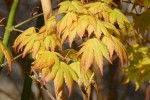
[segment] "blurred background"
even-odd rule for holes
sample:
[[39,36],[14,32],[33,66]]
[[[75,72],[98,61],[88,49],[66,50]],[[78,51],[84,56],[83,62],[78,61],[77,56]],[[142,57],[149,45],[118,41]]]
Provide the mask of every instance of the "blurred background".
[[[104,100],[145,100],[145,96],[147,87],[148,86],[148,82],[144,83],[139,90],[135,91],[135,85],[131,82],[127,84],[123,84],[123,83],[125,76],[120,65],[118,58],[116,58],[113,63],[113,65],[110,64],[106,62],[104,66],[104,74],[103,78],[99,73],[99,78],[98,76],[96,80],[97,80],[99,92],[98,96]],[[3,68],[0,73],[0,100],[20,100],[22,94],[24,82],[25,76],[26,78],[26,73],[30,73],[25,69],[28,65],[28,61],[25,59],[19,58],[13,62],[12,71],[9,75],[6,75],[7,71],[7,67]],[[40,12],[40,1],[38,0],[19,0],[19,4],[17,10],[17,12],[15,18],[14,25],[19,23],[31,17]],[[3,36],[5,30],[5,26],[6,26],[9,13],[13,0],[0,0],[0,19],[5,18],[1,23],[1,25],[5,25],[0,27],[0,37],[4,37]],[[37,83],[33,81],[31,89],[32,89],[31,94],[31,100],[50,100],[50,99],[46,93]],[[120,3],[120,0],[114,0],[114,2],[118,4],[119,9],[120,9],[126,14],[131,11],[133,5],[129,3],[123,2],[125,3]],[[83,100],[80,89],[78,88],[76,84],[74,84],[73,87],[73,91],[71,97],[68,98],[68,100]],[[31,21],[20,27],[18,28],[21,30],[27,29],[29,27],[33,26],[37,26],[37,19],[35,19]],[[14,32],[13,33],[12,31],[10,39],[9,46],[12,50],[12,45],[15,38],[21,33]],[[54,95],[53,82],[50,82],[45,85],[47,86],[49,91]],[[52,0],[53,6],[53,8],[57,8],[57,4],[63,0]],[[95,90],[93,90],[92,93],[91,100],[97,100]],[[128,15],[127,16],[133,23],[133,17]],[[13,52],[14,55],[18,55],[17,54]],[[66,91],[67,93],[67,88]]]

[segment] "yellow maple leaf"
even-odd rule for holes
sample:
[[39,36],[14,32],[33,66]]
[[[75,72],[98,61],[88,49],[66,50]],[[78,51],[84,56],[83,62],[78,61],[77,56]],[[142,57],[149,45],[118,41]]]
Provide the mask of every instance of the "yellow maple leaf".
[[5,46],[1,40],[0,43],[0,59],[4,53],[4,55],[8,63],[8,71],[10,72],[12,69],[11,65],[13,65],[11,63],[13,59],[13,56],[11,52],[8,48],[8,47]]

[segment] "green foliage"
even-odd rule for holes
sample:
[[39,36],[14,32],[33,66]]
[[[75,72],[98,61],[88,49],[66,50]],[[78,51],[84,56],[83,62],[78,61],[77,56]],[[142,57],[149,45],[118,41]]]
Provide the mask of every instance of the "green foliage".
[[129,51],[129,54],[130,66],[128,66],[125,70],[128,74],[128,76],[126,80],[126,83],[130,81],[134,81],[136,84],[136,90],[140,87],[145,80],[149,80],[150,78],[150,73],[149,75],[150,67],[149,69],[150,63],[150,48],[146,46],[140,46],[138,44],[134,45]]

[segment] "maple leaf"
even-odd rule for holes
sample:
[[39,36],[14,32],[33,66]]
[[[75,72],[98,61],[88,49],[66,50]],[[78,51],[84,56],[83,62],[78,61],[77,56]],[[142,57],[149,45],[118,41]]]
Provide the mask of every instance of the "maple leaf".
[[[93,34],[97,37],[96,38],[100,39],[100,38],[102,35],[103,34],[107,36],[108,36],[114,33],[115,35],[119,35],[120,34],[118,30],[116,29],[114,25],[110,24],[111,23],[101,21],[94,17],[90,15],[81,15],[80,17],[79,15],[78,21],[72,22],[74,21],[69,22],[71,23],[71,27],[70,28],[65,26],[67,26],[67,25],[66,23],[63,27],[63,24],[61,28],[59,24],[58,30],[62,30],[59,33],[60,36],[62,33],[62,37],[61,44],[63,44],[63,43],[68,36],[69,41],[69,45],[71,46],[73,41],[77,34],[80,38],[81,40],[85,33],[86,34],[87,32],[88,36],[89,37],[90,37],[92,33]],[[60,20],[60,23],[65,22],[63,21],[61,22]]]
[[[74,61],[76,62],[71,63],[69,66],[75,71],[79,78],[78,79],[78,84],[81,89],[82,90],[83,88],[83,91],[84,91],[88,94],[87,97],[88,95],[88,100],[90,100],[91,88],[93,85],[96,90],[97,91],[98,91],[97,84],[96,85],[94,77],[92,77],[92,71],[90,70],[89,69],[85,75],[84,73],[85,69],[83,66],[81,69],[80,64],[80,62],[78,61]],[[83,85],[84,89],[83,87],[82,89],[82,85]]]
[[65,80],[65,82],[69,90],[69,97],[71,95],[72,89],[73,80],[77,81],[77,79],[78,79],[76,74],[75,74],[74,70],[71,69],[69,65],[63,62],[60,62],[60,66],[57,72],[56,76],[54,80],[54,84],[56,96],[58,94],[63,86]]
[[62,21],[58,22],[60,24],[57,25],[57,29],[59,34],[63,32],[62,31],[66,30],[64,29],[66,28],[70,28],[73,22],[73,21],[77,21],[77,14],[72,12],[68,12],[61,20]]
[[11,52],[8,48],[8,47],[4,45],[2,41],[0,39],[0,59],[4,53],[4,55],[8,63],[8,71],[10,72],[12,69],[11,65],[13,65],[11,63],[13,59],[13,56]]
[[92,14],[97,15],[95,14],[100,15],[99,13],[103,14],[101,13],[106,12],[107,12],[112,9],[108,6],[108,4],[100,2],[96,2],[87,4],[83,5],[88,9],[88,12],[89,10]]
[[121,61],[121,64],[123,67],[124,61],[127,61],[127,52],[125,48],[121,42],[120,43],[119,39],[115,38],[117,37],[111,36],[111,38],[110,38],[106,36],[104,36],[102,40],[103,42],[107,47],[109,51],[110,57],[111,59],[115,50],[115,52],[116,52]]
[[56,34],[54,34],[47,36],[44,40],[44,45],[47,51],[48,50],[55,51],[56,47],[60,47],[60,42],[57,38]]
[[[58,13],[63,13],[70,12],[74,12],[87,14],[87,10],[86,10],[81,2],[77,0],[73,0],[71,1],[66,1],[62,2],[59,4],[60,8],[59,7]],[[81,9],[82,9],[82,10],[81,11]]]
[[38,56],[34,62],[33,63],[33,67],[36,71],[37,70],[41,69],[45,67],[47,68],[50,68],[54,65],[56,64],[59,65],[59,59],[56,54],[55,52],[46,51],[42,51],[40,52],[39,52]]
[[63,57],[64,56],[68,63],[71,59],[71,61],[77,61],[78,59],[77,54],[78,52],[76,50],[72,49],[67,49],[63,51],[62,52]]
[[[98,2],[94,2],[96,3],[93,3],[85,5],[85,6],[88,10],[89,11],[93,14],[98,18],[101,20],[103,20],[112,24],[115,25],[117,24],[119,26],[119,30],[120,30],[122,34],[121,33],[122,38],[123,38],[129,34],[126,33],[130,32],[131,33],[131,37],[132,35],[136,40],[136,36],[132,25],[125,15],[118,9],[116,8],[112,9],[112,8],[108,6],[110,5],[104,2],[105,3]],[[118,16],[119,14],[119,18]]]
[[83,43],[82,46],[83,46],[79,51],[78,55],[81,55],[82,53],[81,62],[81,66],[85,66],[85,72],[89,69],[94,62],[94,59],[98,65],[100,69],[101,74],[103,74],[103,55],[110,63],[111,61],[109,55],[109,54],[108,50],[106,46],[103,42],[98,40],[99,39],[94,38],[92,39],[90,39]]
[[47,82],[51,80],[54,80],[55,91],[56,95],[60,92],[62,88],[64,83],[63,81],[65,81],[66,84],[69,90],[69,96],[71,95],[73,80],[76,81],[78,80],[76,79],[78,79],[76,74],[70,67],[70,66],[63,62],[60,62],[58,57],[56,53],[54,52],[47,51],[43,51],[39,53],[37,58],[33,63],[33,67],[36,71],[40,71],[41,69],[42,79]]
[[19,52],[20,50],[22,51],[23,49],[23,56],[24,58],[26,54],[32,51],[33,51],[32,56],[34,58],[35,58],[39,51],[42,50],[49,50],[54,51],[56,47],[59,47],[60,45],[60,43],[58,39],[57,38],[56,34],[54,30],[56,23],[56,19],[55,17],[51,17],[48,21],[46,25],[40,28],[39,32],[37,33],[34,27],[31,27],[23,32],[23,33],[18,36],[14,43],[13,48]]

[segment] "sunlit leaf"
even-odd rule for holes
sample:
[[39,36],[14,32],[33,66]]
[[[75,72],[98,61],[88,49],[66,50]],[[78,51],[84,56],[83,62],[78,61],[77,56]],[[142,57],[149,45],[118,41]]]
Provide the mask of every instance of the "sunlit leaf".
[[104,43],[100,41],[95,38],[91,39],[90,39],[86,41],[83,45],[83,46],[79,51],[78,55],[81,55],[82,53],[81,62],[81,66],[85,66],[85,72],[90,68],[94,61],[95,60],[98,65],[100,69],[101,74],[103,74],[103,57],[105,57],[110,63],[111,61],[109,55],[108,49],[107,48],[104,44]]
[[[79,78],[78,81],[78,85],[80,86],[81,90],[82,90],[82,86],[81,86],[82,84],[84,88],[83,89],[86,89],[82,91],[86,91],[85,92],[87,93],[88,99],[89,100],[90,98],[91,93],[91,89],[92,85],[93,85],[97,92],[97,88],[98,89],[96,84],[95,81],[94,77],[92,77],[92,71],[90,70],[88,70],[86,74],[84,73],[85,69],[83,66],[81,69],[80,64],[80,63],[81,62],[77,61],[75,62],[74,62],[69,65],[77,74]],[[90,81],[91,78],[91,83]]]
[[13,56],[11,52],[7,46],[2,43],[4,42],[0,41],[0,57],[2,57],[3,53],[8,63],[8,71],[10,72],[12,69],[12,65],[11,67],[12,63],[11,63],[13,60]]
[[[73,1],[66,1],[62,2],[58,5],[60,5],[59,11],[58,9],[58,13],[72,12],[82,13],[87,14],[87,10],[83,7],[83,5],[80,1],[76,0],[71,0]],[[81,11],[81,9],[82,9],[82,10]]]
[[56,19],[55,17],[51,17],[48,21],[46,25],[40,28],[39,32],[37,33],[34,27],[32,27],[26,30],[21,34],[18,36],[14,43],[13,47],[15,50],[16,51],[23,51],[23,57],[25,57],[29,52],[33,52],[32,55],[32,56],[35,60],[36,56],[40,50],[46,50],[44,49],[48,50],[55,51],[56,48],[60,46],[60,43],[58,39],[57,40],[56,32],[54,30],[56,23]]

